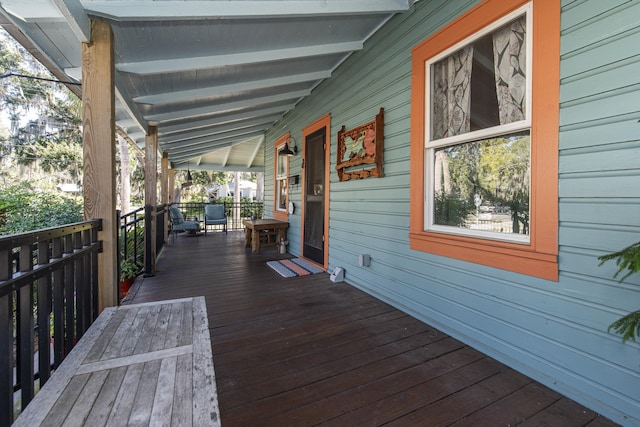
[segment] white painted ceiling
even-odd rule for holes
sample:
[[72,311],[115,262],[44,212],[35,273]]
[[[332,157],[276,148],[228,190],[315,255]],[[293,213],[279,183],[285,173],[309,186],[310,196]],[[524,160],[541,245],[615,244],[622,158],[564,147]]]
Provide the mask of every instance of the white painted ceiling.
[[69,0],[0,0],[1,24],[19,41],[28,48],[60,79],[78,81],[81,77],[81,43],[89,40],[90,18],[101,19],[112,24],[115,40],[117,128],[142,149],[148,126],[158,126],[159,153],[166,152],[173,167],[179,169],[243,171],[262,171],[264,167],[264,133],[334,71],[352,52],[362,49],[365,41],[394,14],[408,9],[414,0]]

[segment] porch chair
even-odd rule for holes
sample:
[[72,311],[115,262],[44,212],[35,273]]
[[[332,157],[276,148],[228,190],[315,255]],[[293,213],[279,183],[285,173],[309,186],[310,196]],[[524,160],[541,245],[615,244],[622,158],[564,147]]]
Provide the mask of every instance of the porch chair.
[[212,205],[205,205],[205,223],[204,227],[206,236],[208,226],[213,225],[223,225],[223,228],[226,234],[227,232],[227,218],[225,213],[225,209],[223,204],[216,204]]
[[182,213],[178,207],[174,205],[169,206],[169,213],[171,228],[171,232],[175,242],[175,238],[178,232],[188,231],[198,232],[200,229],[200,224],[196,221],[186,221]]

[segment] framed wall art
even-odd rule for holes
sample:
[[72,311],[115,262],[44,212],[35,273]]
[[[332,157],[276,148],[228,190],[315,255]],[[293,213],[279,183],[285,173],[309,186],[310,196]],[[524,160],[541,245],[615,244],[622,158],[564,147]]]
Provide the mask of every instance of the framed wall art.
[[340,181],[344,181],[374,177],[383,177],[383,150],[384,128],[384,109],[381,107],[379,112],[372,121],[363,124],[351,129],[346,129],[344,124],[338,134],[338,143],[336,168],[338,175]]

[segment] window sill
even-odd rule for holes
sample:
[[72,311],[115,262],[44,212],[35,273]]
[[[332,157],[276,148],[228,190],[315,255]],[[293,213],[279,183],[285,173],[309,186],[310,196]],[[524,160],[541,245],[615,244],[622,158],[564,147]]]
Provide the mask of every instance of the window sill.
[[558,281],[558,267],[557,254],[540,252],[535,250],[532,245],[526,245],[473,238],[430,232],[411,232],[409,236],[411,249],[446,257],[479,264],[554,281]]

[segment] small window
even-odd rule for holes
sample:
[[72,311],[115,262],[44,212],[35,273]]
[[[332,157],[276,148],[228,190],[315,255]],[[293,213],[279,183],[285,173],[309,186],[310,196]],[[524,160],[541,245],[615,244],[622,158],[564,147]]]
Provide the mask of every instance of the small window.
[[274,160],[275,169],[274,202],[274,217],[285,219],[287,218],[288,192],[289,159],[287,155],[279,155],[285,147],[285,144],[288,139],[288,134],[287,134],[276,141],[275,145]]
[[427,107],[427,121],[429,125],[425,146],[428,161],[425,229],[471,236],[483,236],[510,241],[529,242],[530,168],[530,109],[528,102],[530,90],[529,79],[530,71],[529,8],[525,7],[477,33],[426,62],[427,89],[430,95]]

